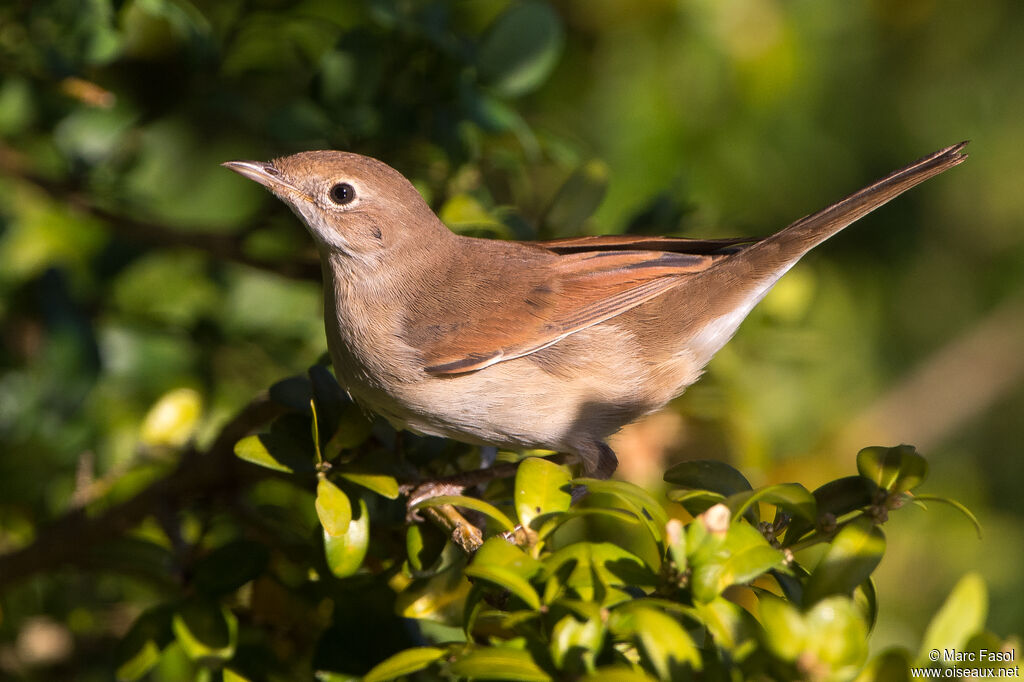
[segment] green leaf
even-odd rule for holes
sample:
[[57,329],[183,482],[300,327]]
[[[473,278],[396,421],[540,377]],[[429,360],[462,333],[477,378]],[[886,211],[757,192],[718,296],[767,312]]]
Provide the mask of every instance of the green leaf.
[[693,670],[700,670],[702,666],[700,654],[692,639],[675,619],[659,610],[643,605],[628,604],[613,611],[608,620],[609,629],[619,638],[635,639],[639,644],[645,656],[661,679],[681,679],[687,676],[687,667]]
[[467,577],[485,580],[507,590],[524,601],[531,609],[538,610],[541,606],[540,598],[528,580],[540,571],[541,564],[514,545],[498,537],[491,537],[484,542],[465,571]]
[[352,575],[358,571],[366,555],[369,546],[370,532],[370,519],[366,503],[362,496],[357,496],[357,513],[353,515],[345,532],[339,535],[331,535],[324,527],[324,542],[326,563],[333,575],[339,578],[344,578]]
[[333,536],[340,536],[347,533],[352,519],[352,508],[351,503],[347,495],[325,477],[321,477],[318,482],[315,504],[317,514],[326,534]]
[[868,648],[868,631],[859,611],[849,598],[838,596],[832,596],[819,602],[805,615],[806,635],[801,660],[809,669],[827,671],[823,679],[850,679],[855,676],[867,658]]
[[877,566],[883,556],[886,544],[884,534],[869,519],[862,517],[850,523],[840,530],[811,574],[806,584],[805,603],[812,604],[831,595],[848,595],[857,587],[866,581]]
[[[835,519],[873,503],[878,487],[871,481],[859,475],[841,478],[824,484],[812,493],[816,503],[818,518],[830,513]],[[809,531],[813,530],[818,519],[806,519],[797,517],[793,519],[786,532],[784,546],[791,546]]]
[[807,628],[801,613],[789,602],[769,594],[765,594],[760,597],[758,611],[768,648],[780,658],[792,662],[804,651],[804,643],[807,633]]
[[719,597],[709,602],[697,602],[693,605],[697,615],[712,636],[718,646],[730,651],[736,651],[741,643],[751,638],[753,634],[747,626],[747,615],[740,606],[722,597]]
[[172,619],[172,628],[176,638],[189,658],[205,665],[215,665],[233,657],[237,641],[238,620],[231,611],[212,602],[199,599],[191,599],[179,606]]
[[578,662],[587,670],[592,670],[595,658],[603,646],[605,627],[599,615],[595,618],[579,619],[573,615],[566,615],[558,621],[552,629],[549,648],[556,667],[569,673],[581,671]]
[[304,375],[295,375],[281,380],[272,385],[268,391],[269,397],[274,401],[297,412],[308,413],[310,401],[313,397],[311,381]]
[[607,606],[631,597],[618,588],[631,587],[655,586],[658,582],[658,576],[637,556],[612,543],[576,542],[560,549],[544,558],[542,579],[546,582],[544,601],[549,603],[562,596],[575,597],[584,601],[595,601]]
[[926,662],[928,653],[933,650],[953,649],[962,652],[966,643],[976,633],[983,630],[988,608],[988,597],[986,585],[982,577],[976,573],[969,573],[960,579],[926,629],[919,656],[919,661]]
[[873,629],[877,619],[879,607],[877,597],[877,592],[873,578],[868,577],[853,593],[853,598],[855,603],[861,611],[869,630]]
[[219,547],[197,561],[192,570],[192,583],[199,592],[209,596],[218,596],[232,592],[262,574],[269,561],[269,553],[266,547],[260,543],[246,540],[238,540]]
[[716,598],[727,586],[749,582],[767,571],[784,565],[784,556],[780,551],[772,547],[758,531],[747,524],[732,524],[729,529],[724,541],[708,561],[701,561],[701,557],[693,557],[692,587],[694,598],[704,602],[709,602]]
[[634,511],[648,529],[655,540],[660,543],[664,538],[664,529],[669,517],[660,502],[644,489],[633,484],[622,481],[604,480],[589,478],[579,478],[573,480],[573,484],[586,486],[591,494],[607,494],[615,497],[625,504],[630,510]]
[[667,496],[670,500],[677,502],[682,505],[687,512],[694,516],[698,516],[716,504],[724,503],[727,498],[719,493],[706,490],[675,489],[668,491]]
[[725,504],[732,510],[734,519],[744,514],[748,508],[759,502],[765,502],[773,505],[798,517],[813,521],[816,517],[816,504],[815,499],[809,491],[802,485],[798,483],[784,483],[764,487],[751,491],[742,492],[731,495],[726,499]]
[[563,512],[569,509],[571,502],[571,496],[568,490],[572,478],[568,468],[545,459],[536,457],[529,457],[521,462],[517,469],[514,494],[515,507],[520,523],[525,527],[531,527],[531,522],[539,516],[555,512]]
[[552,237],[565,237],[578,234],[583,223],[597,210],[607,191],[609,176],[609,168],[603,161],[591,160],[576,169],[559,189],[548,208],[544,220],[545,225],[548,229],[548,235]]
[[935,502],[951,506],[959,511],[969,519],[974,526],[979,539],[982,537],[982,528],[980,522],[974,514],[964,505],[956,500],[942,496],[930,495],[914,495],[912,499],[918,502]]
[[461,233],[471,229],[488,228],[504,238],[511,238],[508,228],[497,218],[493,215],[476,199],[468,194],[455,194],[442,205],[437,216],[453,231]]
[[341,477],[355,484],[368,489],[388,499],[397,499],[399,492],[399,486],[396,479],[392,476],[384,474],[366,473],[349,471],[339,472]]
[[640,669],[633,668],[623,665],[615,665],[600,667],[593,673],[580,678],[580,682],[657,682],[657,678],[649,675]]
[[162,650],[174,639],[171,623],[173,610],[166,606],[159,606],[142,613],[135,621],[129,630],[118,644],[115,653],[116,671],[115,675],[118,680],[133,682],[142,678],[159,662]]
[[315,470],[309,457],[304,455],[298,451],[293,441],[286,434],[272,433],[274,432],[248,436],[238,441],[234,447],[234,452],[239,458],[254,464],[275,470],[288,473],[310,473]]
[[322,364],[315,364],[308,369],[316,414],[318,418],[320,428],[323,434],[333,434],[338,431],[342,413],[352,402],[338,383],[328,368]]
[[672,467],[664,474],[664,481],[690,489],[711,491],[727,497],[734,494],[751,490],[752,486],[742,474],[734,468],[723,462],[715,460],[698,460],[683,462]]
[[900,493],[914,488],[925,480],[928,470],[927,460],[916,452],[915,448],[909,444],[892,447],[875,446],[862,449],[857,456],[857,467],[861,475],[892,493]]
[[323,448],[324,459],[333,460],[344,450],[349,450],[360,446],[369,438],[373,426],[371,421],[356,404],[350,402],[343,406],[339,415],[337,427],[333,434]]
[[413,510],[447,505],[451,505],[470,509],[481,513],[496,521],[504,531],[513,531],[515,527],[514,523],[502,512],[492,505],[482,500],[466,496],[454,495],[446,495],[429,498],[421,501],[412,507]]
[[493,647],[473,647],[450,664],[448,671],[451,676],[485,680],[520,680],[524,682],[548,682],[551,678],[532,658],[527,651],[514,649]]
[[563,512],[555,512],[534,518],[533,523],[539,527],[538,534],[538,539],[543,540],[560,527],[570,521],[585,517],[603,517],[630,525],[638,525],[641,521],[636,513],[617,509],[601,507],[576,507]]
[[913,682],[910,672],[911,662],[909,652],[903,648],[890,648],[880,653],[874,657],[856,679],[855,682]]
[[363,682],[384,682],[417,672],[431,665],[445,654],[445,650],[434,647],[415,647],[400,652],[391,656],[375,666],[363,677]]
[[409,524],[406,533],[406,550],[410,566],[413,571],[420,572],[433,565],[440,558],[442,551],[446,546],[446,537],[432,524],[419,523]]
[[516,96],[524,94],[536,88],[544,82],[557,62],[564,42],[563,28],[559,17],[548,4],[531,0],[510,4],[508,9],[496,18],[481,40],[477,57],[477,66],[480,79],[499,93],[506,96]]

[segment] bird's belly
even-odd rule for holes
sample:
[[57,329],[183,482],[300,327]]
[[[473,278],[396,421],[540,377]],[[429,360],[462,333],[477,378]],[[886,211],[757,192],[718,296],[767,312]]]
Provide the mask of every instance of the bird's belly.
[[353,391],[357,398],[395,424],[429,435],[448,437],[467,442],[513,448],[526,447],[567,451],[583,440],[602,440],[629,422],[662,406],[697,376],[677,360],[667,364],[650,363],[629,335],[612,325],[600,325],[571,336],[550,347],[527,356],[497,363],[481,370],[460,375],[438,376],[422,375],[419,380],[398,385],[386,396],[376,391]]

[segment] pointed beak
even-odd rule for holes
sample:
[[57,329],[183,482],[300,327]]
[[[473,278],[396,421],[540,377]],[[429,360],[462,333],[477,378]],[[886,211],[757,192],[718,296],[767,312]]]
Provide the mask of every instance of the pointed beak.
[[287,199],[301,198],[311,200],[308,195],[283,179],[280,172],[272,163],[240,160],[223,162],[221,165],[264,186],[280,198]]

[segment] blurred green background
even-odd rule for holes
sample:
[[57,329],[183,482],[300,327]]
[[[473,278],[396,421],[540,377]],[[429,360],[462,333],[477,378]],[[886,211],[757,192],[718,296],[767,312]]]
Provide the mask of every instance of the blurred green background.
[[[710,366],[705,378],[669,408],[616,437],[622,476],[657,489],[663,468],[681,458],[726,458],[756,483],[797,480],[810,488],[853,471],[854,454],[864,445],[912,443],[932,461],[928,491],[965,501],[983,521],[985,537],[948,509],[911,510],[887,526],[890,548],[877,576],[881,616],[872,645],[917,645],[924,625],[960,574],[976,568],[993,593],[988,627],[1001,634],[1024,631],[1024,461],[1020,456],[1024,404],[1024,195],[1018,158],[1024,147],[1024,5],[1014,0],[859,0],[848,2],[757,0],[372,1],[44,0],[0,5],[0,553],[22,547],[69,510],[131,495],[191,438],[203,443],[256,392],[315,363],[325,350],[317,269],[310,241],[289,211],[256,186],[217,166],[224,159],[263,159],[314,148],[345,149],[381,158],[410,177],[451,228],[468,233],[517,239],[625,231],[707,237],[766,234],[933,150],[969,138],[971,160],[892,203],[818,249],[782,280]],[[24,645],[26,628],[48,628],[56,640],[117,638],[148,597],[126,577],[76,577],[58,590],[41,578],[4,595],[0,617],[0,673],[73,660],[71,644],[40,655]]]

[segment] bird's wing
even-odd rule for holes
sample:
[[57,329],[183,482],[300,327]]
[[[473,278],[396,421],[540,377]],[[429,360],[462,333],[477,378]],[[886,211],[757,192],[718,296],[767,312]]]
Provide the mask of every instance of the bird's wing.
[[734,243],[718,244],[725,253],[718,253],[706,242],[700,242],[699,252],[620,250],[628,238],[590,238],[535,244],[561,256],[545,259],[540,267],[520,269],[512,276],[494,282],[493,289],[481,304],[478,297],[462,311],[451,310],[446,316],[460,320],[443,328],[435,326],[417,342],[427,372],[438,375],[472,372],[502,361],[524,356],[554,344],[569,335],[619,315],[671,289],[687,276],[704,271],[719,259],[726,257]]

